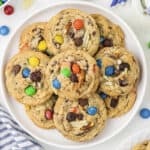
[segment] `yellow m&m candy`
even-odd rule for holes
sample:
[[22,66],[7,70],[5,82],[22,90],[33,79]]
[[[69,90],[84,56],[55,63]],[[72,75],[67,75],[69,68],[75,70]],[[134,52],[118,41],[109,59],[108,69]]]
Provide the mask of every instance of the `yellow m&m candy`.
[[54,40],[56,43],[63,44],[64,40],[62,36],[63,35],[56,35],[54,38]]
[[34,57],[30,57],[29,60],[29,64],[30,66],[35,67],[39,65],[40,64],[40,60],[36,57],[32,56]]
[[47,49],[47,45],[45,40],[43,40],[39,42],[38,46],[38,50],[41,51],[45,51]]

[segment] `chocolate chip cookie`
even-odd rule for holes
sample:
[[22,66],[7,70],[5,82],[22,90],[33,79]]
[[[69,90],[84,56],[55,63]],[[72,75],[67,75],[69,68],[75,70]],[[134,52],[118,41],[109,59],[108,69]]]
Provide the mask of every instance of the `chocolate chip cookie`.
[[137,144],[131,149],[134,150],[150,150],[150,140],[146,140],[148,141],[145,141],[139,144]]
[[103,100],[96,94],[91,94],[88,96],[86,96],[82,98],[76,99],[71,99],[67,97],[61,98],[58,99],[54,108],[54,122],[57,129],[67,138],[78,142],[87,141],[92,139],[102,131],[104,127],[106,122],[107,116],[106,108]]
[[93,14],[91,15],[95,20],[96,22],[100,32],[99,43],[99,49],[101,49],[105,47],[109,47],[116,46],[124,47],[125,43],[125,38],[124,34],[122,30],[119,26],[120,25],[117,25],[113,23],[105,17],[99,14]]
[[91,16],[77,9],[65,9],[57,14],[53,17],[51,18],[46,27],[45,32],[45,37],[48,44],[48,48],[52,50],[54,54],[56,54],[66,50],[82,50],[90,54],[90,55],[94,55],[96,52],[98,48],[99,44],[99,31],[95,21]]
[[125,95],[129,93],[133,88],[137,82],[139,78],[139,67],[138,63],[133,55],[126,49],[125,48],[113,47],[107,48],[109,47],[103,49],[96,55],[95,59],[96,57],[97,64],[101,70],[101,74],[99,90],[104,91],[102,92],[106,93],[111,96]]
[[46,79],[47,74],[45,73],[47,64],[50,60],[49,57],[39,52],[37,52],[25,50],[17,54],[10,59],[5,69],[6,86],[8,91],[10,94],[12,96],[21,103],[31,105],[35,105],[40,104],[48,100],[51,95],[52,95],[52,91],[49,84]]
[[31,120],[38,126],[42,128],[47,128],[45,129],[54,128],[55,126],[53,120],[54,106],[58,97],[56,95],[52,95],[50,99],[43,103],[38,105],[34,106],[27,105],[25,106],[26,112]]
[[71,51],[69,50],[56,55],[51,60],[47,68],[47,74],[48,76],[47,83],[49,83],[53,91],[56,95],[62,96],[66,96],[72,98],[78,98],[87,95],[88,93],[95,92],[99,83],[100,76],[99,75],[99,69],[96,63],[95,59],[88,54],[82,51]]
[[131,90],[129,94],[125,95],[113,96],[115,97],[110,96],[105,93],[101,91],[98,92],[98,93],[100,96],[104,101],[106,106],[107,112],[108,117],[111,118],[118,117],[122,115],[123,115],[129,111],[130,111],[134,104],[136,99],[136,89],[134,88],[135,89]]
[[45,27],[47,23],[45,22],[40,22],[38,23],[34,23],[26,27],[21,34],[20,39],[20,43],[19,47],[21,51],[23,50],[27,50],[29,49],[35,51],[41,52],[49,56],[53,54],[51,53],[50,49],[47,46],[47,45],[46,41],[44,37],[44,33]]

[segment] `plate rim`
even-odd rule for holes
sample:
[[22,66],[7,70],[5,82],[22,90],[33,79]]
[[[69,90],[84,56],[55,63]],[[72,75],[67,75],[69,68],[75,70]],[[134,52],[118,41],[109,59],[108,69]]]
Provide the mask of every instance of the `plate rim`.
[[[24,127],[24,126],[17,118],[13,112],[10,105],[7,101],[5,97],[5,85],[1,83],[0,88],[2,96],[2,99],[4,99],[4,104],[7,108],[9,112],[15,121],[20,125],[22,129],[28,133],[33,137],[39,141],[46,144],[57,147],[69,149],[69,148],[76,149],[89,147],[104,143],[105,142],[111,139],[115,136],[119,134],[120,132],[124,130],[134,117],[141,104],[144,101],[142,100],[133,112],[127,122],[123,124],[123,126],[118,129],[115,133],[101,140],[96,141],[92,143],[89,143],[85,145],[79,145],[76,147],[75,145],[75,147],[71,145],[67,146],[66,145],[56,144],[52,142],[48,142],[45,140],[36,136],[36,135]],[[143,66],[142,71],[145,73],[143,74],[142,72],[143,79],[144,77],[143,83],[144,87],[142,95],[144,96],[146,91],[147,83],[147,64],[145,54],[144,55],[143,49],[136,35],[126,22],[121,18],[118,16],[113,12],[112,12],[106,8],[99,5],[98,6],[94,3],[90,2],[80,1],[76,0],[78,1],[70,1],[69,4],[74,5],[86,5],[98,8],[99,9],[110,14],[125,26],[135,39],[135,42],[141,50],[142,58],[145,58],[143,61]],[[8,40],[6,48],[6,50],[2,56],[2,58],[0,66],[2,71],[1,70],[0,76],[0,80],[4,83],[3,79],[5,78],[4,75],[4,68],[5,64],[4,63],[4,59],[6,56],[7,51],[12,39],[15,35],[16,33],[23,24],[31,18],[41,12],[47,9],[49,9],[53,7],[57,7],[66,4],[68,4],[67,1],[62,1],[64,2],[55,2],[47,6],[36,11],[31,15],[30,15],[27,17],[22,21],[20,23]]]

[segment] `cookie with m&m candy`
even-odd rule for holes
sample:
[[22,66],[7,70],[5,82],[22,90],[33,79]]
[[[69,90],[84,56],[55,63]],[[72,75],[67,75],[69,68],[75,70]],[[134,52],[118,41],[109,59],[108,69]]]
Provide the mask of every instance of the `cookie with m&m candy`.
[[20,36],[20,42],[19,47],[22,52],[22,50],[26,50],[30,49],[34,51],[41,52],[48,55],[49,56],[53,55],[52,54],[52,53],[49,48],[48,49],[47,43],[45,39],[44,34],[45,27],[47,23],[45,22],[41,22],[37,23],[34,23],[26,27],[22,32]]
[[6,86],[8,91],[15,99],[24,104],[31,105],[35,105],[40,104],[48,100],[51,95],[52,95],[52,91],[49,84],[46,80],[46,75],[47,77],[46,71],[46,67],[49,61],[50,61],[49,57],[39,52],[35,52],[30,50],[31,51],[27,50],[20,52],[14,56],[9,60],[5,69]]
[[79,98],[73,98],[73,99],[66,96],[67,97],[59,97],[55,105],[54,110],[54,122],[56,127],[60,132],[64,136],[69,139],[79,142],[88,141],[92,139],[96,136],[102,132],[105,126],[107,118],[107,114],[106,107],[103,100],[96,94],[90,94],[78,99]]
[[46,26],[45,33],[45,35],[44,33],[48,46],[48,48],[55,54],[59,53],[63,51],[70,50],[81,50],[86,52],[93,56],[96,52],[98,48],[99,44],[99,31],[95,21],[90,15],[77,9],[66,9],[64,10],[63,10],[51,18]]
[[99,71],[99,67],[96,64],[96,63],[95,59],[88,54],[82,51],[71,51],[69,50],[56,55],[52,58],[47,67],[47,71],[48,77],[47,81],[50,85],[54,93],[60,96],[67,96],[72,98],[78,98],[86,95],[92,92],[95,92],[98,86],[100,77]]

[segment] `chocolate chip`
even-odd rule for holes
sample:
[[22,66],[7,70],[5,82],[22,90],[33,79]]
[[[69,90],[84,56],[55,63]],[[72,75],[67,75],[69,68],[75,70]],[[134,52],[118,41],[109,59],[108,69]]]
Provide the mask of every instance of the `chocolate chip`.
[[70,38],[72,38],[73,40],[75,33],[71,31],[67,34],[69,34]]
[[66,119],[70,122],[71,121],[75,121],[77,116],[74,112],[69,112],[66,117]]
[[96,31],[93,31],[92,34],[94,37],[96,35]]
[[80,120],[83,120],[83,114],[79,113],[81,114],[77,114],[77,118]]
[[87,98],[83,99],[82,98],[78,99],[79,106],[80,104],[83,108],[85,105],[88,105],[88,99]]
[[105,39],[102,45],[105,47],[112,47],[113,45],[113,43],[111,39]]
[[77,78],[76,74],[71,74],[70,80],[73,82],[78,82],[78,76]]
[[40,71],[34,71],[36,72],[32,72],[30,76],[30,79],[34,82],[40,82],[41,80],[42,75]]
[[21,68],[21,66],[20,65],[17,65],[13,66],[12,72],[16,75],[18,74]]
[[119,66],[119,70],[121,71],[125,71],[124,70],[126,67],[129,71],[130,68],[130,65],[127,63],[121,63]]
[[118,101],[120,100],[112,98],[110,104],[111,107],[114,108],[118,105]]
[[122,86],[127,86],[128,84],[127,80],[123,80],[119,79],[119,85]]
[[78,37],[80,38],[74,38],[74,42],[77,47],[82,45],[83,41],[82,37]]

